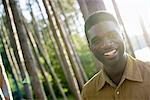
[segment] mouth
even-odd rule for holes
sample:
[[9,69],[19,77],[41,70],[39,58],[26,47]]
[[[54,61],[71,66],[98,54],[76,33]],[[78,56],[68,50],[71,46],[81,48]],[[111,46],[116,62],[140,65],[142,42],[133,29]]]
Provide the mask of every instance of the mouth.
[[117,49],[113,49],[111,50],[110,50],[106,52],[103,54],[105,57],[105,58],[110,59],[112,59],[116,57],[118,53]]

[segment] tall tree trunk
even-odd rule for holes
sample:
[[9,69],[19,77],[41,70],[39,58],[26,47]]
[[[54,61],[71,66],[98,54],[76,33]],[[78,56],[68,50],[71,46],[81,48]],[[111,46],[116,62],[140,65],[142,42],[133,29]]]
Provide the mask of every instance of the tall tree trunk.
[[[5,33],[3,29],[2,32],[4,34],[0,35],[2,36],[2,41],[3,41],[6,52],[7,55],[9,59],[8,58],[9,62],[13,65],[13,68],[12,68],[15,73],[15,77],[16,77],[18,82],[21,81],[19,76],[20,74],[19,70],[18,69],[18,63],[17,65],[16,60],[13,52],[11,48],[9,43],[8,38],[7,38]],[[12,58],[12,62],[11,60]]]
[[[66,31],[66,33],[67,35],[66,36],[67,36],[67,39],[68,39],[69,43],[74,54],[75,58],[78,65],[78,66],[80,70],[80,72],[85,82],[88,80],[88,78],[84,70],[78,55],[77,53],[76,50],[75,50],[76,48],[75,48],[75,44],[73,43],[73,40],[71,39],[71,36],[70,36],[71,35],[71,31],[69,27],[69,23],[68,23],[67,18],[64,12],[63,8],[59,0],[58,0],[58,4],[61,10],[61,12],[65,19],[65,25],[66,25],[66,28],[65,29],[68,29],[68,31]],[[67,33],[67,32],[69,32]],[[69,34],[68,34],[69,33]]]
[[56,96],[53,89],[52,84],[48,81],[49,79],[48,80],[48,75],[46,73],[45,67],[41,64],[39,59],[40,57],[40,53],[38,51],[35,41],[33,39],[32,33],[30,32],[29,31],[27,28],[26,24],[25,26],[27,33],[29,39],[33,50],[34,56],[36,60],[37,63],[36,63],[42,74],[48,86],[49,93],[51,93],[53,100],[57,100]]
[[37,4],[41,14],[43,20],[46,25],[48,24],[46,22],[44,16],[42,12],[42,9],[41,8],[38,0],[35,0]]
[[[70,65],[66,65],[68,64],[66,60],[67,59],[61,58],[64,57],[63,54],[62,55],[60,54],[63,53],[63,50],[60,49],[61,47],[58,49],[57,44],[54,39],[52,32],[51,32],[49,27],[44,18],[44,17],[42,17],[44,21],[44,22],[48,28],[49,37],[51,41],[54,48],[55,53],[57,58],[58,58],[60,65],[62,68],[64,74],[66,78],[68,85],[69,83],[69,87],[73,92],[74,90],[72,87],[72,83],[70,81],[71,77],[70,79],[71,76],[67,76],[69,75],[67,74],[72,72],[68,72],[71,70],[69,69],[65,69]],[[38,45],[39,47],[38,48],[44,48],[43,47],[39,45],[42,45],[39,40],[38,38],[37,40],[37,44],[40,44]],[[41,6],[40,8],[38,0],[36,0],[39,8],[42,15],[43,16],[43,15],[41,11]],[[42,49],[41,50],[41,54],[43,54],[43,57],[44,55],[44,53],[42,51]],[[45,58],[45,62],[47,62],[48,63],[46,59],[48,57],[44,57]],[[44,35],[44,34],[42,31],[43,35]],[[35,36],[34,36],[35,38],[37,37]]]
[[[11,20],[10,15],[12,16],[12,12],[9,10],[8,9],[9,6],[8,5],[5,0],[2,1],[3,3],[6,14],[6,20],[7,20],[5,25],[8,25],[5,27],[7,27],[9,31],[8,34],[9,32],[9,37],[11,45],[13,49],[16,59],[17,63],[19,67],[22,79],[22,81],[26,79],[27,78],[25,73],[25,69],[24,69],[19,56],[17,46],[15,40],[16,42],[15,38],[15,34],[11,25],[13,24],[11,23],[15,23]],[[32,93],[29,87],[29,84],[27,83],[23,83],[26,97],[26,99],[30,99],[34,98],[32,97]]]
[[[0,55],[0,62],[1,70],[2,74],[1,72],[2,76],[1,75],[2,79],[2,88],[3,94],[4,94],[8,94],[3,96],[8,96],[10,100],[13,100],[11,89],[10,87],[6,73],[5,68],[3,64],[1,54]],[[5,93],[5,92],[6,92],[7,93]]]
[[48,1],[47,0],[43,0],[44,5],[46,10],[46,14],[47,13],[50,24],[50,26],[53,32],[53,34],[49,35],[53,37],[51,38],[54,38],[57,44],[59,52],[60,52],[60,55],[63,62],[61,62],[65,65],[63,66],[64,68],[63,69],[65,73],[65,75],[67,79],[68,83],[70,87],[70,89],[74,90],[73,91],[73,92],[78,100],[81,100],[80,92],[79,89],[76,78],[75,79],[73,71],[71,67],[68,63],[66,59],[66,55],[64,53],[63,48],[59,39],[56,31],[55,28],[52,18],[52,17],[49,11],[50,11],[49,7],[48,6]]
[[85,19],[92,13],[99,10],[105,10],[106,9],[104,4],[103,0],[78,0],[79,5],[84,18]]
[[22,19],[20,13],[18,8],[17,10],[17,4],[15,0],[9,0],[10,6],[13,13],[14,20],[16,27],[16,28],[18,35],[22,51],[25,62],[26,67],[28,71],[31,81],[32,86],[35,94],[36,99],[45,100],[46,98],[46,96],[43,90],[41,83],[40,83],[36,69],[35,59],[33,59],[32,51],[30,45],[28,43],[27,33],[23,24]]
[[14,60],[15,60],[15,57],[13,56],[11,52],[12,52],[8,47],[8,46],[6,42],[7,42],[5,36],[4,38],[4,33],[3,28],[2,31],[3,33],[0,34],[1,41],[3,45],[5,54],[4,53],[0,54],[2,55],[2,58],[4,58],[4,55],[8,57],[7,58],[11,68],[10,67],[10,71],[12,74],[12,78],[13,76],[15,87],[16,85],[17,94],[13,96],[17,96],[15,97],[20,100],[21,98],[22,100],[22,95],[19,88],[17,81],[20,81],[17,79],[18,75],[16,75],[16,71],[14,67],[17,66],[17,65]]
[[[53,35],[49,27],[44,18],[44,17],[42,17],[44,21],[44,22],[48,28],[49,37],[51,41],[54,48],[55,53],[57,57],[62,68],[65,75],[66,76],[68,76],[65,66],[67,65],[64,65],[63,61],[61,57],[56,43],[53,37]],[[40,8],[38,0],[36,0],[37,3],[39,8],[42,15],[43,16],[43,13],[41,11],[41,6]],[[39,45],[38,46],[40,46],[40,44],[42,49],[43,48],[41,43],[38,38],[37,40],[39,41],[37,41]],[[36,38],[36,36],[34,36],[34,34],[32,35]],[[42,32],[43,34],[44,36],[44,32]],[[67,78],[66,78],[67,80],[69,79]],[[68,82],[69,82],[69,81],[68,80]],[[71,86],[71,88],[72,88],[72,87]],[[39,48],[40,48],[40,47],[39,47]]]
[[[79,26],[79,27],[77,27],[76,26],[77,33],[80,33],[79,29],[77,28],[81,27],[80,28],[82,31],[82,23],[79,19],[79,14],[81,13],[82,14],[80,10],[80,7],[79,9],[73,6],[73,9],[75,13],[75,15],[71,15],[73,23],[75,24],[73,25],[77,25],[76,22],[77,20],[79,24]],[[71,6],[72,6],[71,2],[68,2],[71,0],[67,0],[68,4]],[[57,0],[59,1],[61,0]],[[77,1],[76,0],[76,2],[77,2]]]
[[[41,50],[41,52],[43,55],[43,56],[45,59],[47,63],[52,74],[52,75],[56,81],[56,82],[61,93],[64,99],[65,100],[67,100],[67,98],[64,92],[61,84],[60,84],[58,76],[57,76],[55,71],[53,67],[49,58],[50,57],[45,55],[45,54],[49,54],[48,53],[46,48],[43,48],[45,53],[44,54]],[[38,25],[34,17],[32,10],[31,5],[29,4],[31,11],[30,13],[32,17],[32,21],[35,32],[35,34],[39,36],[40,34],[39,35]],[[41,40],[40,36],[38,39],[39,40]],[[45,45],[44,42],[43,45]],[[40,44],[41,44],[41,43],[40,42]]]
[[85,0],[88,10],[89,14],[90,14],[96,11],[101,10],[105,10],[106,9],[104,3],[104,1],[102,0]]
[[83,15],[83,18],[86,19],[88,17],[89,13],[89,11],[85,0],[77,0],[80,7],[81,11]]
[[60,24],[59,20],[57,16],[56,12],[52,3],[51,0],[49,0],[49,3],[51,7],[51,9],[53,13],[53,15],[55,19],[56,24],[59,30],[59,32],[61,36],[64,43],[64,45],[66,49],[68,56],[72,66],[75,73],[75,75],[79,84],[80,89],[83,87],[84,83],[83,77],[82,76],[78,65],[76,61],[75,56],[73,53],[73,51],[70,44],[68,43],[70,42],[67,37],[65,33],[64,35],[64,31],[61,25]]

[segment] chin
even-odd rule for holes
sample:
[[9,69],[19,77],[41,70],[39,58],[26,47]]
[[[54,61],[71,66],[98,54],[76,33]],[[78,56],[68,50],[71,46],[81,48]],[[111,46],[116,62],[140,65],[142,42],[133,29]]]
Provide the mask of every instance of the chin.
[[[117,64],[119,61],[120,63],[121,57],[121,55],[117,55],[115,58],[111,59],[101,58],[96,58],[105,65],[108,66],[113,66]],[[122,56],[123,56],[123,55],[122,54]],[[102,59],[103,59],[103,60],[102,61]]]

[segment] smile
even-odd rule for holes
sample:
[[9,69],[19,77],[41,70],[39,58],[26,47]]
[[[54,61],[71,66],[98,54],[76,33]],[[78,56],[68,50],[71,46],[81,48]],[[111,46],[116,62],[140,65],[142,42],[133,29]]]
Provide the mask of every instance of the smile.
[[113,50],[112,50],[103,54],[106,56],[110,56],[114,54],[114,52],[115,54],[117,50],[115,49]]
[[109,59],[112,59],[113,58],[118,54],[117,49],[114,49],[110,51],[104,53],[104,56]]

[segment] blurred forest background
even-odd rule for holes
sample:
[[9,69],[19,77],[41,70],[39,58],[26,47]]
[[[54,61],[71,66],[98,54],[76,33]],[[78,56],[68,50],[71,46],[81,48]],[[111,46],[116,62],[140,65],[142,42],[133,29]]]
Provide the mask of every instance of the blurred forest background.
[[41,100],[81,100],[81,91],[84,84],[86,82],[102,67],[101,63],[97,61],[90,51],[88,45],[84,31],[84,20],[93,12],[99,10],[105,10],[105,9],[114,14],[121,26],[125,40],[127,48],[127,52],[133,56],[144,61],[150,61],[150,39],[149,35],[150,27],[150,10],[149,6],[150,2],[147,0],[138,1],[134,0],[130,1],[131,0],[0,0],[0,53],[2,61],[0,66],[4,66],[5,71],[7,75],[8,79],[9,86],[14,100],[23,100],[21,99],[30,100],[34,99]]

